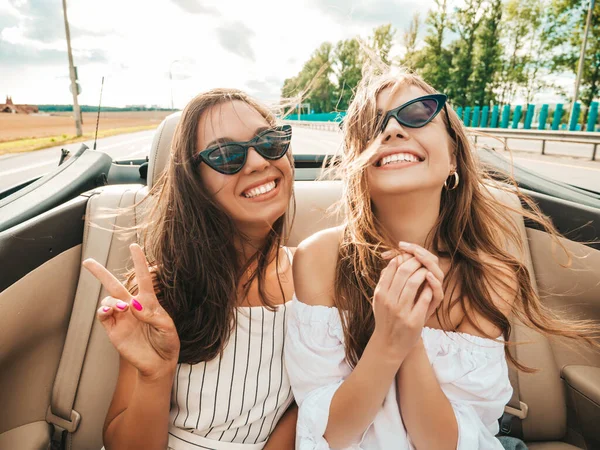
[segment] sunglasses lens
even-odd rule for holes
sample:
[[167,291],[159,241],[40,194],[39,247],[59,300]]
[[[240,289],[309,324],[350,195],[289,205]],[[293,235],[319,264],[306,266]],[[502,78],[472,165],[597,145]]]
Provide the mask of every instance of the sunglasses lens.
[[215,169],[224,173],[234,173],[240,169],[243,166],[245,158],[245,150],[243,147],[236,145],[225,145],[212,151],[208,156],[208,164]]
[[260,140],[256,145],[257,150],[266,158],[271,159],[277,159],[282,157],[287,151],[289,147],[291,136],[291,132],[284,130],[273,130],[263,135]]
[[398,116],[401,121],[413,127],[421,127],[425,125],[437,111],[438,103],[436,99],[426,99],[411,104],[399,111]]

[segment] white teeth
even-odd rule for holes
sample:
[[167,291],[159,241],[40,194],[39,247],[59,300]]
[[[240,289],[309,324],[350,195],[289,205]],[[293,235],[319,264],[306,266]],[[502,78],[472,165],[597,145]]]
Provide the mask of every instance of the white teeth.
[[247,198],[252,198],[260,195],[265,194],[273,190],[276,186],[275,180],[254,188],[247,191],[242,194]]
[[414,162],[420,162],[419,158],[413,154],[409,153],[396,153],[394,154],[388,155],[382,158],[380,165],[383,166],[397,161]]

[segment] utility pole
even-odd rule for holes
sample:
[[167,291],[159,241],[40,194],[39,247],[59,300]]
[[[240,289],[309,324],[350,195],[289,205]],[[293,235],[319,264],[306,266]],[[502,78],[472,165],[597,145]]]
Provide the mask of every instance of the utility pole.
[[66,0],[62,0],[66,36],[68,51],[69,69],[71,84],[71,90],[73,97],[73,112],[75,120],[76,131],[77,137],[82,136],[82,130],[80,108],[78,102],[79,87],[77,83],[75,68],[73,62],[72,52],[71,47],[69,26],[68,22]]
[[595,4],[595,0],[590,0],[590,2],[584,34],[578,66],[578,70],[576,79],[574,92],[573,99],[573,103],[571,109],[571,118],[572,116],[575,102],[578,100],[579,92],[583,71],[584,64],[585,60],[585,54],[587,43],[589,31],[591,24],[592,17]]
[[182,61],[180,60],[172,60],[169,66],[169,72],[170,88],[170,92],[171,98],[170,96],[171,104],[171,110],[174,110],[173,91],[173,84],[172,67],[174,63],[177,63]]

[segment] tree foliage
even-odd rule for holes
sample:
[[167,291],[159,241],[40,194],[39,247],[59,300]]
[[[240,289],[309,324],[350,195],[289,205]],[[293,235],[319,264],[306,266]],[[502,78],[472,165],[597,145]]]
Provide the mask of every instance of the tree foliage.
[[[326,112],[346,109],[362,76],[365,61],[378,60],[387,65],[398,64],[415,71],[440,92],[448,94],[453,106],[505,104],[520,98],[529,103],[534,101],[536,92],[549,85],[548,75],[557,72],[576,74],[590,0],[464,0],[459,8],[450,9],[449,0],[435,0],[423,23],[419,13],[414,13],[410,22],[398,39],[392,23],[379,26],[364,40],[358,37],[340,41],[334,45],[325,42],[311,56],[297,76],[285,80],[281,97],[288,98],[302,94],[315,112]],[[580,97],[587,107],[600,94],[600,1],[597,0],[585,55]],[[395,49],[400,49],[401,58],[393,55]],[[556,92],[562,93],[561,88],[554,86]],[[421,24],[425,30],[421,36]]]

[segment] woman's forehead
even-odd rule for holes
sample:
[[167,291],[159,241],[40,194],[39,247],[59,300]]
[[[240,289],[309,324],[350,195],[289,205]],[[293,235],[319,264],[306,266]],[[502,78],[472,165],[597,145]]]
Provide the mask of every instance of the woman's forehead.
[[377,109],[383,111],[388,111],[397,107],[415,98],[427,95],[425,91],[419,87],[411,84],[401,83],[396,83],[385,88],[377,95],[376,102]]
[[253,138],[257,129],[269,126],[267,120],[253,107],[245,102],[238,100],[232,100],[211,107],[200,116],[198,134],[198,148],[205,148],[207,144],[216,140],[224,138],[228,138],[235,141],[247,141]]

